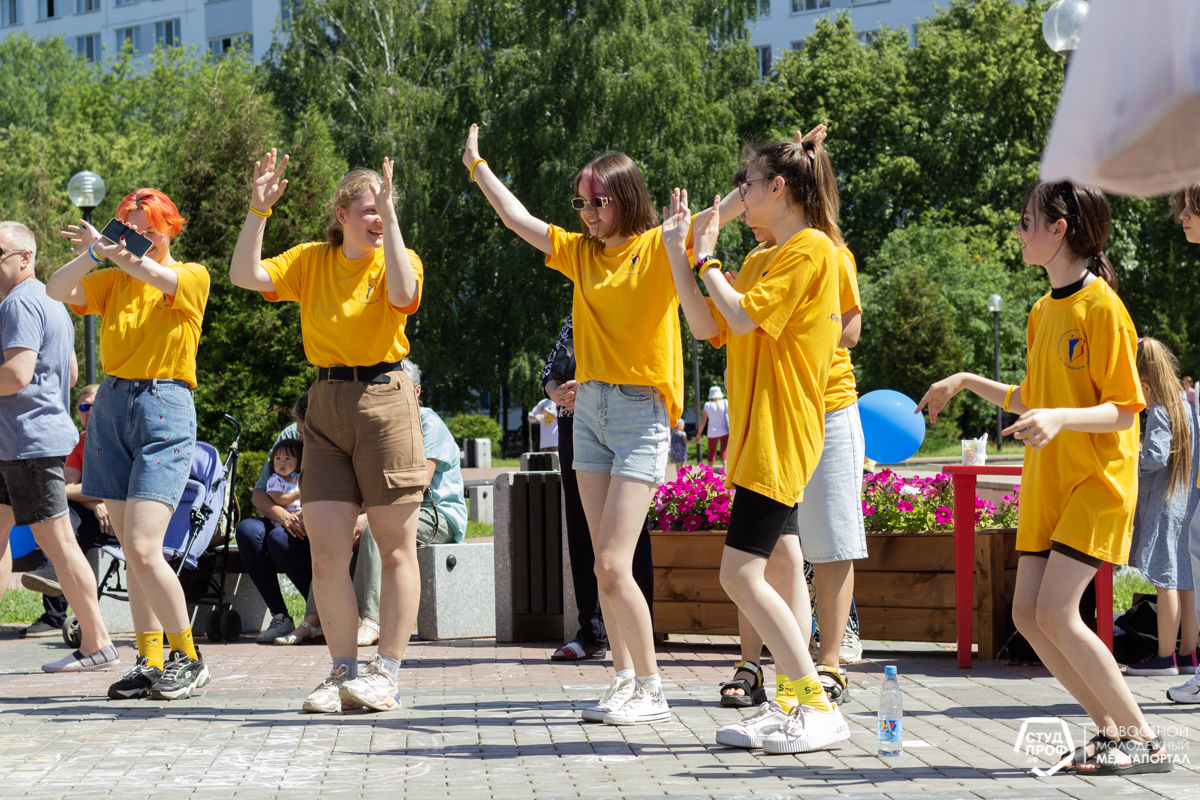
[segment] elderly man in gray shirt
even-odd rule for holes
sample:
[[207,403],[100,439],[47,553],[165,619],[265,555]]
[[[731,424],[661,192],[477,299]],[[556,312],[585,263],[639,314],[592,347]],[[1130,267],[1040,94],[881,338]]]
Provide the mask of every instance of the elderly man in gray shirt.
[[119,663],[118,652],[108,636],[99,611],[95,576],[76,541],[68,515],[63,466],[78,437],[69,415],[70,393],[77,371],[73,348],[74,328],[63,305],[47,297],[44,284],[35,277],[36,242],[31,230],[16,221],[0,222],[0,387],[0,556],[8,563],[8,537],[13,524],[30,526],[35,540],[56,567],[62,589],[80,622],[82,637],[81,648],[65,658],[42,667],[47,672],[79,671],[105,668]]

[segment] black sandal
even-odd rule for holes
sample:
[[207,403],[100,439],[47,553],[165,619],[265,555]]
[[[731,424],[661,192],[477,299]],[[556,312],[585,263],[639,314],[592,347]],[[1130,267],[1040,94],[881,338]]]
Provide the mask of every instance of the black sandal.
[[[744,707],[757,706],[767,701],[764,674],[760,666],[741,661],[735,664],[735,680],[722,682],[719,687],[721,693],[720,702],[721,707]],[[736,678],[737,672],[745,672],[753,675],[753,683],[744,679]],[[725,688],[737,688],[743,691],[742,695],[724,694]]]
[[818,677],[825,691],[827,698],[836,706],[850,701],[850,693],[847,678],[841,674],[841,670],[818,664],[817,669]]
[[[1074,749],[1074,751],[1061,753],[1055,764],[1057,774],[1069,774],[1073,775],[1090,774],[1097,774],[1096,759],[1111,749],[1117,747],[1118,742],[1102,734],[1098,734],[1083,745]],[[1093,746],[1093,751],[1090,755],[1086,749],[1089,745]],[[1080,769],[1091,762],[1091,768]]]
[[[1143,742],[1125,739],[1096,758],[1097,768],[1089,773],[1102,776],[1127,775],[1171,772],[1173,765],[1162,739],[1157,737],[1151,741]],[[1129,759],[1129,763],[1123,763],[1118,760],[1117,751],[1126,755]]]

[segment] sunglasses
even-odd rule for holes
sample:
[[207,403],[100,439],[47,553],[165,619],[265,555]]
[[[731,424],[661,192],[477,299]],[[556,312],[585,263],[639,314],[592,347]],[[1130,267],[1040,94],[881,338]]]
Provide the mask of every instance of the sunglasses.
[[78,412],[86,412],[90,411],[93,406],[93,403],[80,403],[78,407]]
[[597,196],[589,199],[576,197],[571,201],[572,207],[576,210],[582,210],[590,206],[596,209],[602,208],[611,202],[611,198],[606,196]]

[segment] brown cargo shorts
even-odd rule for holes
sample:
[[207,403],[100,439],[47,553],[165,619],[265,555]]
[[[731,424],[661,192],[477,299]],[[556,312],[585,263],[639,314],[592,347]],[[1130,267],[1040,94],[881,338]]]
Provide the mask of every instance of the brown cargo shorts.
[[426,459],[419,410],[411,381],[405,372],[398,370],[387,374],[388,383],[316,381],[311,385],[305,423],[303,460],[300,480],[302,502],[339,501],[368,506],[397,505],[420,502],[427,483]]

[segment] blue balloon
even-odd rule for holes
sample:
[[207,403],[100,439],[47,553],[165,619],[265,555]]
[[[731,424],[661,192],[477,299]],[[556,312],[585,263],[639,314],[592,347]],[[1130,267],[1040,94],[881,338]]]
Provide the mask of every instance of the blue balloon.
[[19,558],[37,549],[37,545],[30,530],[29,526],[15,526],[10,530],[9,539],[9,546],[12,558]]
[[923,442],[926,427],[923,414],[914,413],[917,404],[904,394],[890,390],[877,390],[861,397],[858,403],[865,443],[865,451],[868,458],[883,464],[895,464],[912,457],[918,450]]

